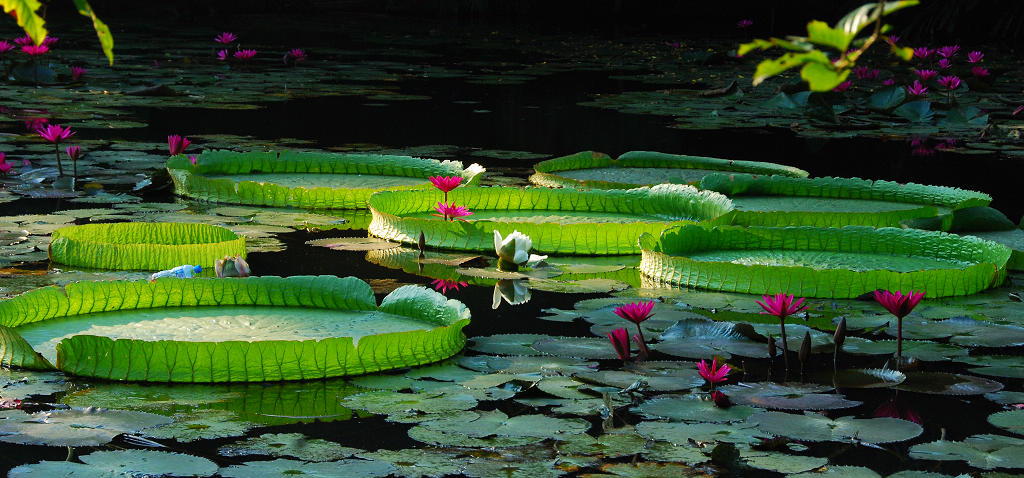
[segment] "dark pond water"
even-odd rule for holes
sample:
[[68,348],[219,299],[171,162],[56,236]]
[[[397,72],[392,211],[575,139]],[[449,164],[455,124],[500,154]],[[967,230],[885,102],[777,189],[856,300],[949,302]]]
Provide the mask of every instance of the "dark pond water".
[[[400,81],[402,94],[430,96],[425,101],[376,102],[360,96],[309,98],[267,103],[257,110],[201,109],[184,99],[179,106],[132,107],[133,115],[148,126],[127,130],[82,129],[79,138],[159,142],[169,133],[247,135],[272,147],[279,138],[310,140],[314,148],[345,148],[365,144],[398,149],[423,145],[453,145],[459,148],[450,158],[481,163],[491,171],[524,180],[532,171],[533,159],[496,159],[469,155],[473,149],[522,151],[557,156],[584,150],[602,151],[613,156],[635,149],[781,163],[801,167],[816,176],[860,177],[953,186],[984,191],[995,197],[992,205],[1017,222],[1024,211],[1019,184],[1024,164],[994,154],[970,156],[940,151],[930,156],[915,156],[906,138],[814,139],[780,128],[728,128],[709,130],[668,129],[672,121],[661,116],[622,113],[578,105],[596,95],[653,88],[636,82],[609,78],[621,72],[612,67],[605,71],[568,71],[542,76],[514,85],[478,85],[461,78],[430,79],[406,78]],[[919,438],[873,448],[852,440],[818,443],[795,436],[785,454],[829,459],[831,465],[868,467],[882,477],[905,469],[949,475],[980,471],[960,461],[913,460],[908,457],[909,446],[946,438],[958,441],[975,434],[1007,434],[986,422],[987,416],[1006,407],[979,394],[962,396],[935,395],[884,389],[842,389],[843,395],[864,405],[825,414],[868,418],[895,396],[903,412],[911,408],[924,428]],[[346,236],[365,237],[366,230],[300,231],[277,234],[283,250],[251,253],[248,261],[257,275],[354,275],[386,291],[398,284],[429,284],[433,279],[370,263],[365,252],[334,251],[304,244],[308,240]],[[381,415],[366,414],[346,421],[276,425],[195,441],[157,440],[173,451],[206,457],[225,467],[249,461],[249,457],[227,457],[217,454],[221,446],[267,433],[298,433],[365,450],[424,448],[407,433],[415,424],[391,422]],[[531,301],[513,306],[504,303],[492,310],[492,287],[472,285],[447,295],[465,303],[473,313],[473,323],[464,330],[469,338],[518,333],[576,337],[593,336],[590,323],[580,320],[561,322],[541,319],[548,309],[572,310],[579,301],[610,296],[606,293],[560,293],[533,291]],[[517,463],[554,463],[547,444],[514,451],[484,447],[456,449],[458,460]],[[604,463],[625,464],[640,458],[635,452],[575,462],[567,460],[563,471],[534,475],[526,467],[489,474],[478,470],[473,476],[575,476],[600,472]],[[67,448],[4,444],[0,456],[0,472],[25,463],[68,458]],[[56,199],[21,199],[7,204],[9,214],[50,214],[60,210],[106,206]],[[782,372],[779,361],[738,359],[744,371],[729,382],[759,381]],[[815,313],[831,318],[833,309],[861,315],[878,315],[873,302],[819,302]],[[509,399],[481,401],[474,411],[500,410],[510,416],[538,413],[537,408]],[[752,468],[702,467],[701,471],[742,476],[783,476],[787,464]],[[743,306],[739,311],[697,306],[691,310],[716,319],[769,322]],[[964,363],[940,362],[921,363],[919,370],[962,373],[969,368]],[[874,369],[886,363],[883,357],[842,357],[843,365]],[[1021,356],[1019,347],[973,347],[970,354]],[[645,420],[624,406],[619,408],[616,425],[635,425]],[[147,202],[170,203],[176,201],[167,187],[146,192]],[[816,354],[807,369],[811,374],[831,369],[829,354]],[[109,447],[82,447],[74,452],[80,456],[99,449],[136,448],[121,435]],[[602,419],[599,414],[584,415],[594,436],[600,435]],[[1021,391],[1024,380],[998,377],[1007,391]],[[540,390],[523,387],[515,398],[550,398]],[[978,304],[971,304],[947,316],[980,314]],[[44,270],[46,262],[22,265],[21,270]],[[600,369],[618,368],[617,360],[600,360]],[[1000,294],[1021,288],[1021,277],[1014,275],[1012,285]],[[480,61],[493,61],[496,52],[480,51]],[[658,474],[626,476],[679,476],[680,468]],[[90,381],[71,379],[77,389],[89,389]],[[655,352],[651,360],[678,360],[671,356]],[[37,401],[61,402],[63,392]],[[880,338],[870,330],[855,334],[864,338]],[[435,63],[457,63],[446,56]]]

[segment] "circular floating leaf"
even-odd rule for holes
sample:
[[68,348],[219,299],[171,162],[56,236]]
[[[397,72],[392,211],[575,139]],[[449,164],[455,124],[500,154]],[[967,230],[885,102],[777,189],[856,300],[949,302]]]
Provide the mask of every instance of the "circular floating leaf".
[[1001,355],[982,356],[978,355],[976,356],[969,356],[958,359],[957,361],[980,367],[968,369],[970,372],[992,376],[1011,378],[1024,378],[1024,361],[1019,356]]
[[332,478],[340,476],[385,477],[396,471],[393,466],[385,462],[356,459],[349,459],[329,462],[311,463],[286,459],[277,459],[269,461],[253,461],[238,465],[234,465],[219,469],[219,475],[226,478],[265,478],[269,476],[281,476],[300,475],[315,478]]
[[836,373],[826,371],[816,374],[816,379],[819,383],[830,384],[838,388],[884,388],[893,387],[905,381],[906,377],[902,372],[888,369],[848,369],[841,370]]
[[375,192],[390,189],[408,189],[429,187],[428,176],[460,176],[471,182],[477,181],[483,168],[476,165],[463,169],[461,162],[431,160],[406,156],[349,153],[333,154],[298,152],[254,152],[238,153],[220,150],[207,150],[198,156],[194,166],[184,154],[168,159],[167,168],[175,185],[176,194],[207,201],[268,206],[291,206],[309,209],[364,209],[369,196]]
[[792,475],[786,478],[813,478],[821,476],[829,476],[835,478],[881,478],[881,475],[866,467],[852,466],[828,466],[824,467],[822,471],[809,471]]
[[[965,356],[969,353],[967,349],[953,345],[920,340],[908,340],[904,337],[902,348],[903,356],[915,358],[922,361],[946,361],[953,358]],[[858,340],[852,340],[848,339],[843,348],[843,352],[858,355],[893,355],[896,349],[896,340],[880,340],[876,341]],[[905,326],[908,321],[905,320]]]
[[363,450],[341,446],[337,443],[321,439],[312,439],[300,433],[283,433],[281,434],[265,434],[242,441],[220,447],[217,452],[221,455],[231,457],[250,455],[266,455],[276,457],[290,457],[312,462],[320,462],[344,459],[363,452]]
[[640,367],[635,368],[636,373],[630,371],[610,370],[576,373],[574,377],[589,382],[611,386],[622,389],[629,387],[639,381],[643,381],[646,384],[643,389],[651,391],[675,391],[688,390],[701,385],[706,381],[698,375],[694,364],[689,364],[690,368],[681,370],[671,369],[667,372],[658,372]]
[[914,459],[952,461],[958,460],[965,461],[971,466],[984,469],[1007,468],[1024,468],[1024,439],[995,435],[985,434],[971,436],[961,442],[941,440],[912,446],[909,452],[910,457]]
[[48,461],[16,467],[9,472],[8,477],[55,476],[94,477],[127,476],[166,476],[170,477],[209,476],[217,472],[218,466],[214,462],[204,458],[179,453],[151,450],[118,450],[114,451],[98,451],[79,457],[85,464],[66,461],[60,462]]
[[686,319],[678,322],[666,330],[659,338],[659,342],[650,347],[655,350],[675,356],[698,359],[703,359],[714,356],[720,356],[727,359],[731,358],[733,354],[750,357],[761,358],[768,356],[768,344],[751,340],[751,336],[756,335],[748,324],[738,324],[701,319]]
[[726,423],[688,423],[652,421],[644,421],[636,425],[637,433],[649,439],[667,441],[679,446],[690,445],[690,440],[701,442],[753,443],[759,441],[755,438],[759,433],[753,424],[741,423],[732,424]]
[[[466,342],[461,330],[469,321],[469,312],[463,304],[420,286],[404,286],[391,293],[377,307],[370,285],[355,278],[295,276],[291,277],[252,277],[240,279],[162,279],[155,281],[112,281],[71,283],[63,289],[55,287],[40,288],[0,303],[0,325],[13,326],[39,321],[21,329],[38,344],[59,342],[56,361],[66,373],[122,380],[149,381],[208,382],[296,380],[358,374],[420,364],[455,354]],[[79,310],[104,310],[102,318],[119,317],[121,324],[93,324],[93,317],[74,315]],[[232,315],[233,306],[259,306],[249,310],[250,317]],[[300,317],[267,318],[290,306]],[[350,328],[344,334],[330,323]],[[170,311],[165,307],[191,307],[177,311]],[[194,320],[177,320],[190,313]]]
[[966,375],[938,372],[906,372],[907,379],[895,388],[899,390],[930,394],[947,395],[977,395],[995,392],[1004,388],[1001,383],[988,379]]
[[748,466],[755,468],[788,474],[804,472],[824,466],[828,463],[828,459],[823,457],[793,455],[776,452],[751,451],[742,457]]
[[185,264],[199,265],[210,269],[215,261],[224,257],[238,255],[245,257],[245,239],[222,227],[206,224],[134,223],[93,224],[71,226],[59,229],[53,233],[49,251],[51,260],[59,263],[92,268],[110,269],[162,270]]
[[743,421],[759,411],[755,408],[742,405],[735,405],[728,408],[719,408],[705,394],[691,394],[683,396],[661,396],[650,399],[631,409],[634,413],[639,413],[647,418],[656,419],[662,418],[677,421],[712,423],[733,422]]
[[595,359],[616,359],[617,356],[609,341],[596,338],[562,337],[542,338],[533,343],[533,348],[543,353],[552,355],[572,358]]
[[340,238],[335,238],[312,240],[306,242],[307,245],[323,247],[335,250],[350,251],[366,251],[388,249],[399,247],[401,244],[382,240],[375,238],[344,237]]
[[930,298],[971,294],[1002,283],[1010,250],[998,244],[971,237],[960,237],[944,233],[907,229],[849,226],[837,228],[797,227],[759,227],[680,225],[668,228],[657,236],[646,232],[640,239],[643,257],[640,267],[642,274],[667,283],[710,289],[763,294],[784,290],[797,296],[851,298],[879,289],[898,290],[927,290]]
[[536,252],[578,255],[614,255],[639,253],[635,238],[643,232],[658,233],[668,224],[712,219],[728,211],[731,206],[725,198],[715,193],[700,192],[690,186],[674,185],[661,185],[650,188],[608,191],[595,190],[583,191],[540,188],[527,188],[511,194],[503,187],[477,187],[459,188],[449,193],[451,200],[473,212],[465,221],[447,221],[432,216],[437,202],[437,191],[397,191],[376,193],[368,203],[374,218],[369,227],[370,233],[388,240],[415,243],[422,231],[429,246],[451,249],[493,251],[494,230],[505,236],[517,230],[531,237]]
[[19,410],[0,411],[0,441],[11,443],[56,446],[98,446],[106,444],[115,436],[122,433],[135,433],[140,430],[170,423],[171,419],[162,416],[142,412],[87,408],[83,409],[58,410],[28,414]]
[[1010,410],[1008,411],[998,412],[988,416],[988,422],[995,426],[1019,435],[1024,435],[1024,410]]
[[871,444],[899,442],[910,440],[918,436],[923,432],[923,428],[915,422],[887,417],[880,418],[858,419],[851,417],[843,417],[833,420],[821,415],[808,413],[802,415],[768,411],[749,417],[747,423],[755,424],[759,430],[776,435],[789,437],[805,441],[824,441],[847,442],[854,438]]
[[1020,403],[1024,403],[1024,392],[1004,391],[1006,390],[997,392],[985,394],[985,398],[986,398],[1000,404],[1007,405]]
[[[940,321],[922,320],[904,320],[903,331],[905,338],[918,338],[929,339],[949,337],[950,342],[961,345],[971,346],[1000,347],[1016,346],[1024,344],[1024,328],[1015,326],[995,324],[989,322],[976,320],[969,317],[954,317],[949,319]],[[896,336],[896,330],[894,325],[885,330],[889,335]]]
[[862,402],[845,399],[841,394],[825,394],[821,393],[832,389],[831,386],[808,384],[779,384],[766,382],[742,383],[735,385],[728,385],[720,387],[721,391],[730,397],[733,402],[764,408],[794,410],[826,410],[848,408],[858,406]]
[[467,348],[484,353],[504,355],[541,355],[542,353],[532,347],[532,343],[550,336],[538,334],[501,334],[497,335],[484,337],[474,337],[468,340]]
[[361,458],[392,464],[395,468],[395,475],[408,478],[418,478],[422,477],[437,478],[452,474],[460,474],[465,465],[460,460],[456,460],[456,454],[428,448],[414,449],[390,450],[383,449],[372,452],[365,452],[357,455]]

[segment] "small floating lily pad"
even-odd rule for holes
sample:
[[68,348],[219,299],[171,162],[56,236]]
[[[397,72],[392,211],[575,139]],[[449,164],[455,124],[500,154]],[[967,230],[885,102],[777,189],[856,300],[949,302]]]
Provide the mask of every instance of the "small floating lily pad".
[[427,244],[434,247],[464,250],[494,251],[494,230],[505,236],[516,230],[531,237],[534,251],[541,253],[596,255],[637,254],[636,238],[643,232],[655,233],[672,223],[691,223],[716,217],[730,210],[730,205],[724,197],[715,193],[700,192],[690,186],[678,185],[660,185],[650,188],[608,191],[584,191],[538,188],[515,190],[497,187],[474,187],[458,188],[449,194],[449,200],[474,212],[461,220],[447,221],[434,216],[434,208],[441,197],[439,191],[393,191],[374,194],[369,203],[373,218],[368,230],[371,234],[389,240],[415,244],[422,233]]
[[1004,387],[1001,383],[988,379],[962,374],[957,374],[941,372],[923,372],[915,371],[906,373],[907,379],[895,388],[902,390],[930,394],[962,396],[963,395],[980,395],[999,391]]
[[911,458],[920,460],[965,461],[971,466],[988,470],[999,468],[1024,468],[1024,439],[988,434],[970,436],[962,441],[952,441],[942,440],[915,445],[910,448],[909,454]]
[[988,422],[995,426],[1019,435],[1024,435],[1024,410],[1008,410],[989,415]]
[[99,269],[159,270],[168,269],[185,264],[197,265],[211,269],[215,261],[226,256],[241,255],[244,259],[246,252],[244,238],[225,228],[208,224],[160,223],[134,223],[93,224],[79,225],[58,229],[53,233],[49,250],[50,259],[59,263]]
[[744,383],[723,386],[719,388],[735,403],[746,404],[762,408],[792,410],[827,410],[849,408],[857,406],[862,402],[849,400],[839,394],[831,394],[821,393],[833,390],[831,386],[808,384],[779,384],[768,382]]
[[680,421],[709,423],[738,422],[745,420],[759,411],[755,408],[742,405],[735,405],[728,408],[722,408],[715,405],[708,396],[701,394],[690,394],[682,396],[659,396],[648,400],[631,410],[649,418],[661,418]]
[[847,442],[854,438],[873,444],[907,441],[918,436],[923,432],[923,428],[918,424],[910,421],[887,417],[863,419],[848,417],[841,417],[833,420],[819,414],[807,413],[801,415],[770,411],[751,416],[746,422],[755,424],[762,432],[789,437],[803,441],[824,441]]
[[643,274],[668,283],[708,289],[762,294],[783,291],[805,297],[852,298],[878,289],[895,290],[927,290],[929,298],[972,294],[1000,284],[1006,276],[1006,265],[1010,251],[1003,246],[971,237],[961,237],[944,233],[907,229],[848,226],[840,228],[793,227],[757,227],[682,225],[668,228],[659,235],[645,234],[639,239],[644,255],[639,269]]
[[58,410],[29,414],[19,410],[0,411],[0,441],[11,443],[56,446],[103,446],[120,433],[135,433],[141,430],[171,423],[171,419],[163,416],[142,412],[86,408],[80,409]]
[[84,464],[67,461],[48,461],[16,467],[9,472],[8,477],[19,478],[37,476],[70,476],[95,477],[118,476],[161,476],[174,477],[207,476],[215,474],[218,468],[217,464],[205,458],[178,453],[155,450],[102,450],[78,457]]
[[765,162],[739,161],[697,156],[677,155],[647,151],[630,151],[614,159],[603,153],[586,151],[541,162],[535,165],[535,174],[529,178],[535,184],[548,187],[566,187],[590,189],[622,189],[666,183],[698,183],[705,175],[722,171],[743,172],[759,174],[776,174],[797,177],[806,177],[808,173],[798,168]]
[[265,434],[242,441],[220,447],[218,451],[220,455],[232,457],[250,455],[264,455],[276,457],[290,457],[312,462],[318,462],[338,460],[350,457],[364,450],[342,446],[337,443],[321,439],[310,438],[300,433],[280,433],[278,434]]
[[226,478],[266,478],[270,476],[284,476],[299,475],[312,478],[332,478],[340,476],[357,476],[369,478],[378,477],[386,477],[395,471],[394,466],[385,462],[357,459],[348,459],[328,462],[314,463],[280,458],[272,461],[252,461],[237,465],[232,465],[219,470],[219,475]]

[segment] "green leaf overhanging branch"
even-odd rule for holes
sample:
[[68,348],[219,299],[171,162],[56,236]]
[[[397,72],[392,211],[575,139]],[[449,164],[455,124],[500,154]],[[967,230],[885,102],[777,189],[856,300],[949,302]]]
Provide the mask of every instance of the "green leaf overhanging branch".
[[[758,64],[753,80],[753,85],[758,85],[766,79],[793,68],[800,67],[801,77],[808,82],[811,91],[830,91],[845,80],[859,57],[875,43],[881,40],[885,29],[882,24],[882,17],[898,10],[918,4],[918,0],[902,0],[891,2],[875,2],[863,5],[847,14],[833,28],[821,20],[813,20],[807,24],[807,37],[759,39],[740,45],[736,53],[741,56],[756,50],[765,50],[777,47],[790,51],[777,58],[765,60]],[[912,55],[912,48],[898,47],[890,42],[891,51],[904,60],[909,60]],[[862,30],[872,24],[876,26],[869,37],[857,39]],[[827,47],[838,51],[838,56],[835,60],[817,47]]]
[[[41,44],[46,37],[48,33],[45,27],[45,19],[37,13],[42,4],[37,0],[0,0],[0,6],[6,14],[11,14],[16,19],[17,23],[33,41],[37,45]],[[113,64],[113,39],[110,28],[98,18],[87,0],[72,0],[78,13],[91,19],[94,28],[99,39],[102,50],[111,65]]]

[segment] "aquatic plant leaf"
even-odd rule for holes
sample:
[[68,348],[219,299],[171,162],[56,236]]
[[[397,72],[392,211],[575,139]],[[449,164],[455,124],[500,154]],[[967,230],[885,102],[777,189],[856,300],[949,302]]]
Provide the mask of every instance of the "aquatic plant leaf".
[[266,461],[252,461],[237,465],[232,465],[218,470],[219,475],[226,478],[265,478],[269,476],[281,476],[300,475],[315,478],[331,478],[341,476],[357,476],[370,478],[377,477],[386,477],[395,471],[395,467],[386,462],[356,459],[348,459],[328,462],[314,463],[279,458],[274,460]]
[[705,380],[698,375],[695,364],[689,363],[689,367],[685,369],[662,372],[649,371],[642,369],[631,368],[631,370],[606,370],[590,372],[584,372],[573,374],[577,379],[592,383],[597,383],[624,389],[629,387],[638,381],[643,381],[645,390],[656,391],[678,391],[687,390],[702,385]]
[[577,372],[589,372],[595,370],[597,362],[590,362],[574,359],[546,356],[525,356],[505,357],[483,356],[463,356],[458,358],[459,365],[474,370],[482,372],[499,372],[511,374],[547,374],[551,373],[570,374]]
[[371,391],[342,398],[342,404],[348,407],[376,414],[387,414],[398,413],[411,410],[427,414],[442,413],[454,411],[470,410],[477,405],[477,400],[469,395],[468,391],[463,394],[452,394],[432,392],[412,393],[385,391]]
[[550,336],[539,334],[502,334],[490,336],[470,338],[467,344],[467,348],[484,353],[504,355],[542,355],[543,353],[532,347],[533,343],[539,340],[547,338]]
[[201,410],[201,411],[178,413],[173,415],[173,423],[147,429],[142,432],[143,436],[159,439],[174,439],[182,443],[210,439],[243,436],[256,425],[241,418],[233,412],[221,410]]
[[628,433],[616,431],[612,433],[605,433],[595,438],[585,434],[576,435],[556,444],[559,455],[583,455],[600,456],[606,458],[615,458],[634,455],[643,452],[647,443],[646,439],[634,433]]
[[464,470],[465,475],[476,478],[488,478],[497,476],[511,478],[554,478],[564,476],[567,472],[557,467],[558,462],[554,460],[549,460],[537,462],[526,462],[522,461],[508,462],[499,460],[477,459],[467,464]]
[[600,469],[603,473],[599,474],[582,474],[581,477],[590,478],[617,476],[631,478],[674,478],[690,476],[699,476],[700,472],[696,469],[689,466],[676,463],[637,462],[639,463],[611,463],[601,466]]
[[373,238],[345,237],[340,238],[318,239],[305,242],[308,245],[323,247],[335,250],[348,251],[366,251],[395,248],[400,246],[400,244]]
[[660,352],[676,356],[697,359],[701,359],[718,355],[728,360],[733,354],[750,357],[765,358],[769,355],[766,343],[756,342],[740,332],[745,324],[735,324],[727,322],[719,322],[706,319],[686,319],[678,322],[663,333],[651,348]]
[[1024,378],[1024,362],[1018,356],[1004,355],[976,355],[972,356],[964,356],[956,360],[976,367],[969,369],[969,372],[991,376],[1011,378]]
[[49,370],[55,370],[55,367],[46,359],[32,348],[32,346],[13,329],[0,324],[0,366],[44,371]]
[[[904,320],[903,327],[904,338],[923,339],[949,338],[950,343],[969,346],[1000,347],[1016,346],[1024,344],[1024,327],[996,324],[967,317],[955,317],[940,321],[924,320]],[[890,326],[885,332],[892,336],[896,335],[896,326]]]
[[731,209],[731,203],[718,193],[700,192],[690,186],[678,185],[659,185],[654,187],[625,190],[596,190],[580,191],[564,189],[525,188],[510,196],[507,189],[496,187],[473,187],[459,188],[449,193],[450,199],[474,212],[466,221],[447,221],[431,216],[438,199],[435,191],[385,191],[372,196],[369,205],[374,218],[369,227],[370,234],[386,239],[415,245],[422,231],[429,246],[451,249],[493,251],[494,230],[505,236],[517,230],[532,238],[534,250],[539,253],[582,255],[617,255],[637,253],[636,238],[642,232],[661,231],[667,224],[682,222],[688,223],[717,217]]
[[[946,361],[967,356],[969,352],[968,349],[949,344],[920,340],[908,340],[905,334],[902,346],[904,356],[913,357],[922,361]],[[896,340],[877,340],[873,341],[861,340],[849,340],[844,344],[843,352],[858,355],[892,355],[896,349]],[[910,321],[905,319],[904,326]]]
[[101,477],[124,476],[164,476],[173,477],[206,476],[215,474],[218,468],[217,464],[205,458],[178,453],[154,450],[116,450],[110,451],[100,450],[78,457],[84,464],[66,461],[43,461],[39,463],[19,466],[11,470],[8,476],[15,477],[48,476]]
[[547,394],[561,398],[570,399],[590,399],[595,397],[589,394],[584,393],[579,389],[585,384],[569,377],[552,376],[550,377],[545,377],[536,382],[536,387]]
[[737,161],[716,158],[670,154],[648,151],[630,151],[613,160],[603,153],[585,151],[540,162],[534,166],[535,174],[530,177],[531,183],[547,187],[567,187],[587,189],[626,189],[641,186],[649,186],[661,183],[692,183],[698,181],[706,174],[716,171],[746,172],[757,174],[775,174],[798,177],[806,177],[808,173],[797,168],[767,162]]
[[187,264],[211,268],[216,260],[228,256],[239,255],[245,257],[245,239],[222,227],[205,224],[151,223],[133,223],[90,224],[71,226],[59,229],[53,233],[49,250],[51,260],[64,264],[102,269],[163,270]]
[[698,442],[712,442],[741,443],[750,444],[758,441],[755,437],[760,433],[753,425],[742,422],[734,424],[724,423],[692,423],[649,421],[644,421],[636,425],[636,432],[648,439],[666,441],[679,446],[690,445],[690,440]]
[[1004,390],[1002,391],[985,394],[985,398],[993,401],[999,404],[1010,405],[1020,403],[1024,403],[1024,392],[1008,391]]
[[841,465],[831,465],[823,467],[821,470],[812,470],[788,476],[795,478],[812,478],[822,476],[830,476],[836,478],[882,478],[881,475],[866,467]]
[[783,290],[798,296],[845,298],[856,297],[878,289],[897,290],[927,290],[930,298],[971,294],[1001,283],[1006,273],[1006,263],[1010,255],[1009,249],[994,243],[956,236],[943,233],[906,229],[849,226],[837,228],[796,227],[774,228],[723,226],[682,225],[668,228],[658,237],[646,233],[639,239],[644,254],[640,268],[642,273],[662,282],[710,289],[755,293],[772,293]]
[[[333,154],[298,152],[256,152],[238,153],[220,150],[207,150],[197,156],[196,166],[183,154],[168,159],[167,167],[179,195],[214,202],[274,206],[290,206],[308,209],[364,209],[368,196],[380,190],[420,188],[429,187],[428,176],[462,176],[471,184],[477,182],[484,168],[474,165],[464,169],[460,161],[441,161],[403,156],[347,153]],[[333,187],[340,181],[346,178],[347,187]]]
[[1019,468],[1024,467],[1024,439],[988,434],[970,436],[962,441],[950,441],[942,440],[915,445],[910,448],[909,454],[911,458],[921,460],[964,461],[971,466],[988,470],[999,468]]
[[751,450],[741,454],[743,460],[749,467],[765,470],[790,474],[804,472],[821,467],[828,463],[828,459],[823,457],[819,457],[799,455],[794,455],[778,452]]
[[878,90],[871,95],[868,100],[868,107],[877,110],[889,110],[901,105],[906,98],[906,90],[901,86],[892,85],[894,86],[885,87]]
[[1009,269],[1019,271],[1024,270],[1024,230],[1018,228],[1006,231],[972,231],[966,233],[983,239],[1001,244],[1009,248],[1013,251],[1008,266]]
[[217,452],[223,456],[233,457],[251,455],[265,455],[275,457],[289,457],[311,462],[317,462],[332,461],[347,458],[364,451],[356,448],[344,447],[337,443],[317,438],[310,438],[300,433],[279,433],[277,434],[265,434],[220,447]]
[[29,414],[19,410],[0,411],[0,441],[11,443],[54,446],[103,446],[117,435],[123,433],[136,433],[142,430],[170,423],[171,419],[162,416],[142,412],[87,408],[83,409],[56,410]]
[[34,395],[49,395],[71,389],[71,384],[66,380],[66,376],[58,372],[42,372],[22,370],[14,370],[6,368],[0,368],[0,397],[21,400]]
[[689,445],[684,445],[680,446],[665,442],[654,442],[649,444],[640,452],[645,459],[658,461],[684,463],[690,465],[694,465],[708,460],[708,456],[703,453],[700,448]]
[[1007,410],[989,415],[987,421],[995,426],[1019,435],[1024,435],[1024,410]]
[[760,411],[755,408],[743,405],[735,405],[728,408],[717,407],[706,394],[690,394],[681,396],[658,396],[650,399],[631,409],[634,413],[638,413],[649,419],[668,419],[674,421],[711,423],[740,422]]
[[550,337],[537,340],[533,344],[533,348],[545,354],[563,357],[589,359],[616,359],[617,355],[607,339],[574,337]]
[[758,429],[766,433],[794,438],[804,441],[824,441],[847,442],[855,438],[871,444],[901,442],[915,438],[923,432],[923,428],[918,424],[910,421],[887,417],[863,419],[848,417],[843,417],[832,420],[819,414],[807,413],[801,415],[789,413],[768,411],[751,416],[746,422],[756,425]]
[[893,114],[911,122],[922,123],[930,122],[934,116],[934,112],[931,108],[931,103],[923,100],[918,100],[905,103],[892,111]]
[[[415,286],[404,286],[390,293],[377,308],[369,285],[355,278],[294,276],[289,278],[259,277],[223,279],[165,279],[133,282],[119,281],[73,283],[62,289],[56,287],[42,288],[0,303],[0,324],[11,326],[62,317],[73,317],[83,312],[146,309],[157,311],[163,307],[258,305],[273,313],[271,306],[304,307],[341,311],[363,311],[372,315],[397,316],[424,324],[420,329],[361,336],[357,344],[352,337],[320,337],[308,339],[251,342],[239,340],[200,342],[188,340],[149,340],[137,338],[112,338],[95,335],[75,335],[61,340],[57,348],[57,361],[64,372],[89,376],[102,372],[104,377],[125,380],[213,382],[236,381],[265,381],[318,378],[370,372],[431,362],[455,354],[466,341],[461,329],[469,322],[469,313],[465,306],[434,291]],[[53,325],[59,331],[62,321],[45,322],[38,327]]]
[[957,374],[941,372],[925,372],[915,371],[906,373],[907,379],[895,388],[899,390],[930,394],[961,396],[966,395],[979,395],[999,391],[1004,387],[1001,383],[988,379],[962,374]]
[[[815,379],[820,383],[830,384],[838,388],[887,388],[896,386],[906,380],[906,376],[900,371],[888,369],[845,369],[834,373],[830,371],[822,371],[815,375]],[[904,357],[910,355],[904,353]]]
[[439,478],[451,474],[461,474],[465,464],[460,460],[455,460],[455,454],[435,449],[425,448],[411,449],[392,450],[382,449],[372,452],[365,452],[357,454],[360,458],[389,463],[395,467],[394,475],[406,478]]
[[757,382],[723,386],[718,388],[724,393],[735,403],[746,404],[762,408],[793,410],[827,410],[857,407],[862,402],[845,399],[842,394],[830,394],[820,393],[832,390],[832,386],[809,384],[779,384],[767,382]]

